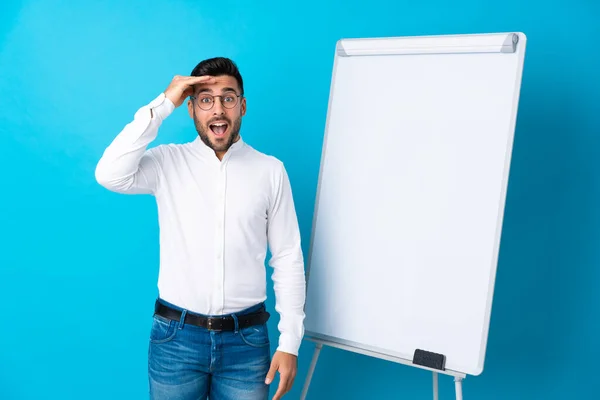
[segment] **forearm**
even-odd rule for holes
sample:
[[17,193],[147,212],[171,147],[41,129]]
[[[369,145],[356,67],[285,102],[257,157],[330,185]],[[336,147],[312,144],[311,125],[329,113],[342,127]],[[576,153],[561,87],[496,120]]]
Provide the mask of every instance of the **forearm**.
[[304,333],[304,319],[305,317],[304,310],[306,285],[304,267],[299,242],[298,248],[291,250],[289,254],[273,262],[274,268],[273,277],[275,297],[275,308],[280,316],[280,321],[278,325],[278,329],[280,333],[279,344],[277,350],[292,354],[297,355]]
[[292,354],[297,355],[304,332],[305,275],[304,264],[299,227],[297,218],[289,179],[283,164],[280,165],[274,180],[275,180],[272,204],[269,210],[268,229],[268,238],[272,255],[268,265],[274,268],[273,276],[274,288],[276,299],[276,310],[280,315],[280,322],[278,326],[280,333],[280,337],[278,350]]
[[[174,109],[173,103],[162,94],[136,112],[132,121],[128,123],[105,150],[97,165],[95,173],[96,179],[101,185],[113,191],[127,193],[139,193],[152,192],[157,178],[152,175],[156,174],[155,161],[147,151],[147,146],[156,138],[160,124]],[[149,168],[141,168],[144,162]]]

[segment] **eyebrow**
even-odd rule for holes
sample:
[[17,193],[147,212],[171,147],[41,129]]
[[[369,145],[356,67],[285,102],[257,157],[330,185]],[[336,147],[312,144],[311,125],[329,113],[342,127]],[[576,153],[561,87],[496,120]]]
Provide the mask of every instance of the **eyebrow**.
[[[196,92],[198,93],[196,94],[207,93],[213,93],[213,90],[209,88],[205,87]],[[221,90],[221,93],[232,92],[237,93],[235,89],[230,87],[226,87]]]

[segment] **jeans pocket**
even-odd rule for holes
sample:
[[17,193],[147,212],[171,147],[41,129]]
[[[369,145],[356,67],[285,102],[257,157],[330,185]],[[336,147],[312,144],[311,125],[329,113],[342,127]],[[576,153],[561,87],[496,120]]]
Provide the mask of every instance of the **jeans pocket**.
[[243,341],[247,344],[254,347],[264,347],[270,344],[267,325],[263,324],[252,326],[239,330],[239,333]]
[[178,321],[173,321],[157,315],[153,315],[153,321],[152,326],[150,334],[150,342],[156,344],[164,343],[169,341],[173,339],[177,333],[177,329]]

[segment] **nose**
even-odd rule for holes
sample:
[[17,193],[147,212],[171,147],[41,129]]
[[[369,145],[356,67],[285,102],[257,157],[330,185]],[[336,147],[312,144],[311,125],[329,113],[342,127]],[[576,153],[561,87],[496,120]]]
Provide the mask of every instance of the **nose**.
[[213,106],[213,111],[214,115],[221,115],[225,114],[224,108],[220,97],[215,97],[214,103]]

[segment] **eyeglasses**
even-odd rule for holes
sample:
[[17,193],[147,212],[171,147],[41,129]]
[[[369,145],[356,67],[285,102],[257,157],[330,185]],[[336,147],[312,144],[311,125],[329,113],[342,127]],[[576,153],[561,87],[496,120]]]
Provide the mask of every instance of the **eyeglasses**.
[[230,93],[222,95],[214,95],[203,93],[197,97],[193,96],[189,96],[194,100],[198,100],[196,102],[201,109],[207,111],[211,109],[214,105],[216,96],[217,97],[221,98],[221,103],[224,108],[231,109],[235,107],[238,103],[238,98],[244,97],[242,95],[238,95],[234,93]]

